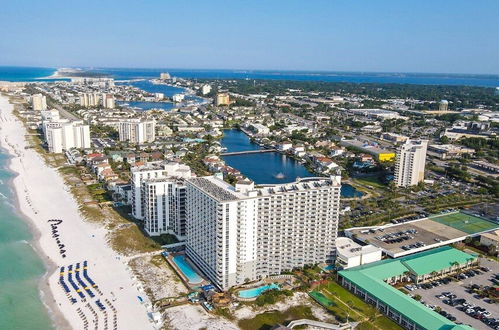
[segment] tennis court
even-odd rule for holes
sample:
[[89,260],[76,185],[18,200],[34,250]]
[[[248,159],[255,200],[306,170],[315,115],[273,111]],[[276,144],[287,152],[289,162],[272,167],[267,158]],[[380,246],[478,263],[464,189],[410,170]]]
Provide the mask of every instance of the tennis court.
[[495,223],[486,220],[475,216],[463,213],[457,212],[459,213],[454,213],[436,216],[437,217],[430,217],[431,220],[444,224],[451,227],[469,234],[473,234],[494,229],[499,228],[499,225]]

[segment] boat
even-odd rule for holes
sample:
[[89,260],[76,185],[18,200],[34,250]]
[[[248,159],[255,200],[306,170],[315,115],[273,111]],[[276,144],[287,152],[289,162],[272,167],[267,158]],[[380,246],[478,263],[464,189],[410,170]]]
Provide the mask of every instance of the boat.
[[286,176],[282,173],[279,173],[274,176],[276,179],[284,179],[285,177]]

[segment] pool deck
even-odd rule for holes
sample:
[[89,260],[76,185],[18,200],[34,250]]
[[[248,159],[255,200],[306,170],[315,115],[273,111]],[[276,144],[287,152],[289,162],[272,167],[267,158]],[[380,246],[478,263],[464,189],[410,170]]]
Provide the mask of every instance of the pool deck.
[[[211,283],[207,280],[205,278],[200,271],[188,258],[185,254],[181,253],[171,254],[173,253],[168,253],[167,257],[163,255],[164,258],[175,271],[182,281],[187,288],[192,290],[198,287],[210,284]],[[179,255],[183,255],[184,256],[186,261],[193,270],[202,278],[203,278],[203,281],[198,283],[191,283],[174,261],[173,258],[174,257]]]

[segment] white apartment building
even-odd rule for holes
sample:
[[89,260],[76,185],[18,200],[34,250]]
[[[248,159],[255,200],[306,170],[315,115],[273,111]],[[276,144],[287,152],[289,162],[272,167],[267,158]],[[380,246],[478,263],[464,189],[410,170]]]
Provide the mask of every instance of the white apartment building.
[[54,153],[62,153],[62,152],[73,148],[82,149],[90,148],[91,144],[89,126],[82,123],[82,121],[75,121],[71,122],[64,120],[53,122],[47,122],[43,123],[45,139],[47,143],[49,152]]
[[102,106],[105,108],[110,109],[114,109],[115,107],[115,100],[114,96],[110,94],[102,93],[101,97],[102,99]]
[[167,80],[171,79],[171,77],[169,73],[167,72],[163,72],[161,73],[160,74],[160,79],[163,80]]
[[136,167],[131,169],[132,179],[132,215],[136,218],[144,221],[144,228],[149,235],[156,236],[165,233],[175,234],[180,239],[184,239],[186,235],[186,187],[184,181],[192,176],[190,168],[185,165],[173,162],[169,163],[159,162],[155,162],[142,167]]
[[31,98],[32,106],[33,110],[38,111],[42,111],[47,109],[46,96],[45,96],[42,94],[33,94]]
[[80,103],[81,107],[96,107],[100,105],[100,97],[99,93],[83,93],[79,95]]
[[216,176],[187,179],[187,229],[186,254],[216,286],[224,290],[228,288],[295,268],[333,260],[335,255],[335,240],[337,235],[341,181],[340,174],[326,178],[308,178],[287,184],[256,187],[252,181],[237,182],[235,188]]
[[184,94],[174,94],[172,97],[173,102],[178,103],[182,102],[184,100],[185,96]]
[[210,85],[206,84],[204,85],[203,85],[201,89],[202,95],[206,95],[210,93],[212,88],[211,87]]
[[156,124],[154,120],[130,119],[126,120],[122,121],[112,125],[118,130],[119,136],[119,141],[128,141],[132,143],[141,144],[155,141],[155,128]]
[[416,185],[424,180],[424,175],[426,156],[428,141],[426,140],[408,140],[403,144],[401,145],[397,153],[397,156],[395,168],[395,184],[399,187],[406,187]]

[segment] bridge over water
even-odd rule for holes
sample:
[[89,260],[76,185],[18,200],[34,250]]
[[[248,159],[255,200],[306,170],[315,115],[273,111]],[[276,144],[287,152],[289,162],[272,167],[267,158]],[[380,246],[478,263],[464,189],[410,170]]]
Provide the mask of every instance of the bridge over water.
[[266,153],[275,152],[278,150],[276,149],[261,149],[259,150],[255,150],[241,151],[231,152],[221,153],[221,156],[229,156],[238,155],[251,154]]

